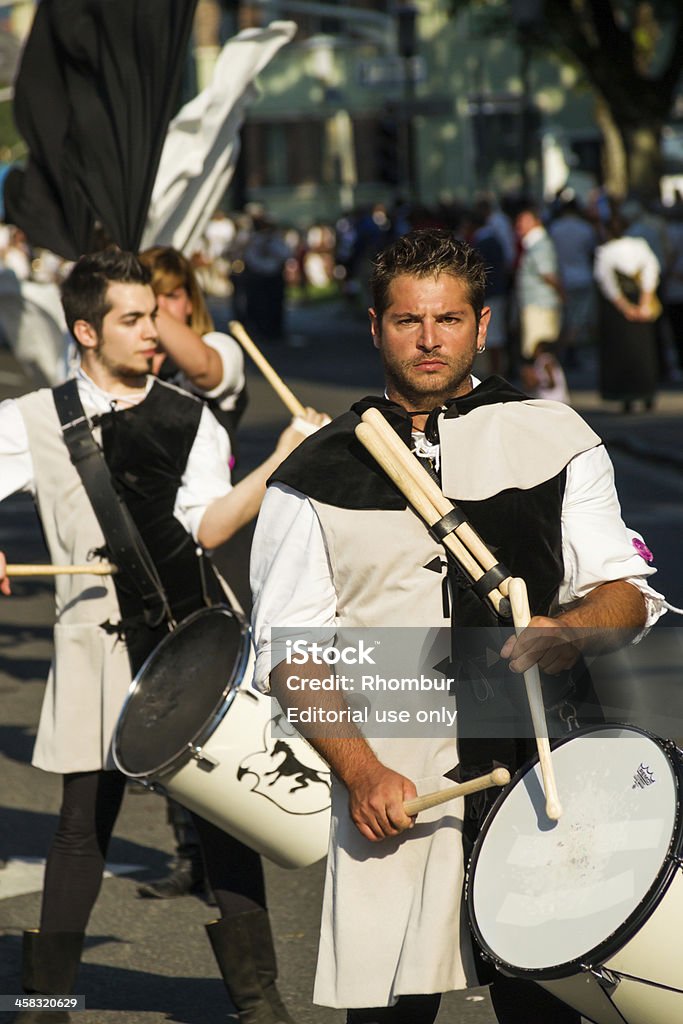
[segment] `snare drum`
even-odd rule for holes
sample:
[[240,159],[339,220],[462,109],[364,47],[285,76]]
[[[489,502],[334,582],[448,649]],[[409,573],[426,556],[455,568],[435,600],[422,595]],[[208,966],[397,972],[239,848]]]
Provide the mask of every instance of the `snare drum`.
[[468,874],[467,903],[473,931],[486,956],[504,973],[539,983],[596,1024],[671,1024],[683,1020],[683,956],[680,941],[683,913],[681,787],[683,776],[680,750],[635,727],[609,726],[579,731],[553,748],[552,759],[564,815],[555,823],[547,817],[538,763],[524,767],[495,804],[476,842]]
[[188,617],[156,647],[132,683],[117,724],[113,744],[114,761],[124,774],[168,793],[172,798],[284,867],[302,867],[321,859],[327,851],[330,810],[331,775],[328,767],[308,743],[289,726],[275,701],[251,688],[251,647],[249,626],[228,607],[204,608]]

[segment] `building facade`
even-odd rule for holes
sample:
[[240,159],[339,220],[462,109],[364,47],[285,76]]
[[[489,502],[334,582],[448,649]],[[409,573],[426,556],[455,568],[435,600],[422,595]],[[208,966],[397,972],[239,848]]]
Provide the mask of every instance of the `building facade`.
[[527,191],[538,196],[566,185],[570,172],[582,189],[599,178],[599,133],[595,125],[592,92],[580,86],[575,70],[557,60],[532,56],[504,12],[508,6],[501,2],[496,18],[475,7],[454,17],[448,0],[421,0],[402,9],[391,2],[342,4],[273,0],[239,5],[242,23],[265,23],[273,18],[293,19],[298,26],[297,38],[277,55],[260,77],[261,98],[249,108],[242,135],[244,151],[239,182],[242,199],[260,202],[282,219],[297,223],[334,216],[341,210],[380,201],[390,203],[399,197],[424,205],[468,199],[480,191]]

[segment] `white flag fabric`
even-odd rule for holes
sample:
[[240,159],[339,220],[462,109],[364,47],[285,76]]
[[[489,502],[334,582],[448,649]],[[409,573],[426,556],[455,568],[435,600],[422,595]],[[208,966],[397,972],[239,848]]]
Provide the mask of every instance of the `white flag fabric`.
[[283,45],[291,41],[298,30],[295,22],[275,21],[265,28],[244,30],[226,43],[218,58],[210,84],[198,95],[184,106],[170,123],[156,177],[141,246],[143,250],[153,245],[170,245],[190,256],[232,178],[239,151],[239,132],[247,105],[259,95],[253,80]]
[[23,367],[27,370],[37,386],[53,386],[62,382],[67,376],[69,371],[70,335],[67,329],[61,304],[59,289],[56,284],[19,280],[11,270],[0,270],[0,344],[5,341]]

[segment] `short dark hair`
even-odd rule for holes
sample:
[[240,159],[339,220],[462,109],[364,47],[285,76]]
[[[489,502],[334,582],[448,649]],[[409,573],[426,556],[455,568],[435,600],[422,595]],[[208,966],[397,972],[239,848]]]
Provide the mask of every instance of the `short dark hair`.
[[90,324],[99,336],[104,318],[111,308],[105,297],[110,282],[150,285],[151,279],[150,271],[140,263],[135,254],[111,247],[97,253],[81,256],[75,264],[61,286],[61,299],[67,325],[72,335],[75,322],[82,319]]
[[424,277],[446,274],[462,280],[467,288],[468,298],[478,321],[483,307],[486,287],[486,266],[480,254],[468,244],[456,238],[452,232],[446,229],[418,229],[400,237],[376,256],[370,280],[370,285],[375,313],[380,321],[389,303],[389,289],[394,279],[401,275]]

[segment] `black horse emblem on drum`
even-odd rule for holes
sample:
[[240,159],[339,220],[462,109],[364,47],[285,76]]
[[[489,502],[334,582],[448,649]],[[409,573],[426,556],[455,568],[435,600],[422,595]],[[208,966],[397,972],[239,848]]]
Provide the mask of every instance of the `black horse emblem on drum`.
[[267,784],[272,786],[282,778],[291,777],[296,784],[288,791],[292,793],[313,783],[323,783],[329,787],[329,773],[324,773],[316,769],[311,768],[298,760],[288,743],[283,740],[277,740],[270,756],[276,756],[284,753],[284,758],[277,767],[265,773],[265,777],[274,776],[272,781]]
[[267,798],[290,814],[314,814],[328,809],[330,804],[331,774],[314,750],[289,728],[282,715],[278,715],[266,724],[263,737],[264,749],[248,755],[242,760],[237,771],[237,779],[248,783],[254,780],[251,790]]

